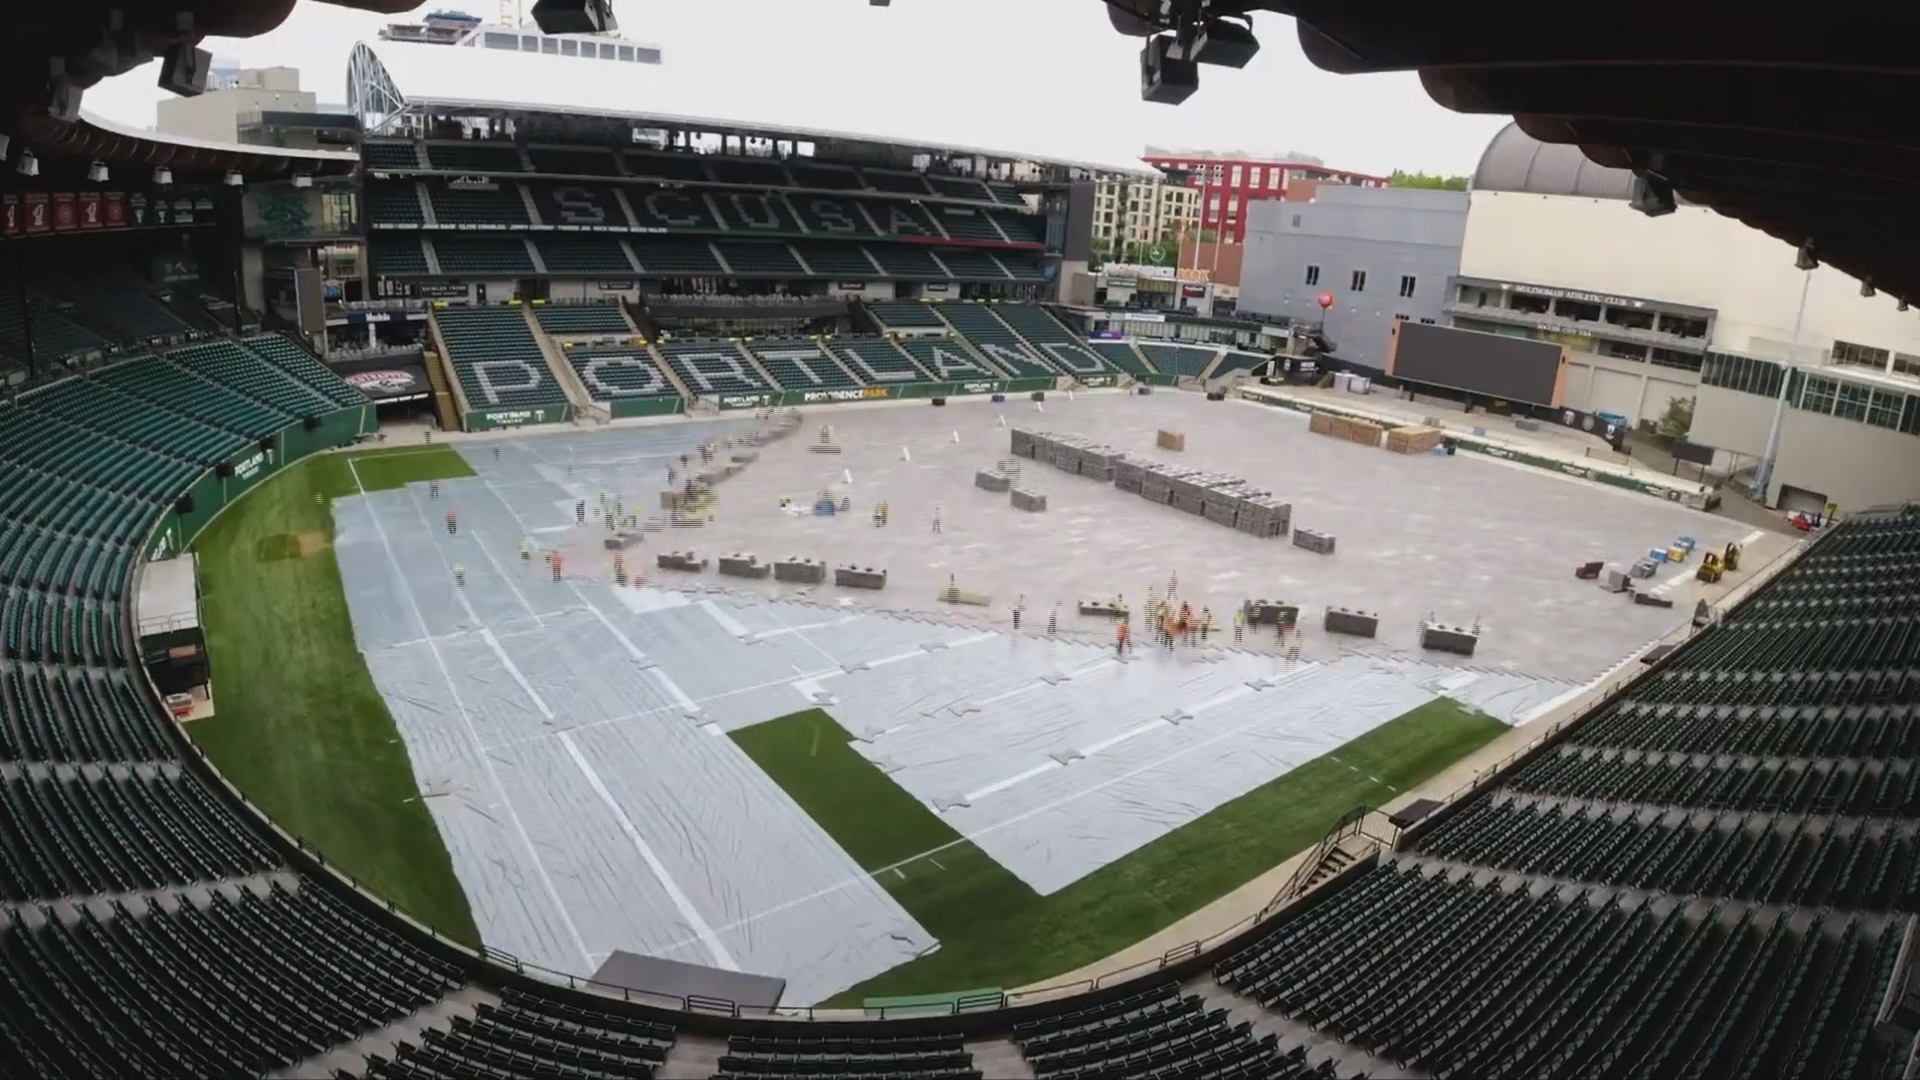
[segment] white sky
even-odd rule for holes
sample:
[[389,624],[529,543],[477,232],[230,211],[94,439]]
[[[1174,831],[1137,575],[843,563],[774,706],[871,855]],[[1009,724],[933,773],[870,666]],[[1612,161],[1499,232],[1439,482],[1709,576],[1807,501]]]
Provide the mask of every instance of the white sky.
[[[1338,76],[1321,72],[1301,56],[1291,19],[1271,14],[1255,18],[1264,48],[1248,69],[1202,68],[1201,90],[1180,107],[1151,105],[1138,100],[1138,40],[1111,31],[1101,0],[895,0],[890,8],[872,8],[863,0],[613,0],[624,36],[662,46],[667,67],[697,66],[766,82],[768,95],[806,95],[806,69],[833,65],[858,72],[874,86],[870,104],[878,128],[895,128],[929,112],[986,107],[1004,113],[1006,147],[1044,151],[1051,128],[1078,124],[1119,156],[1135,156],[1148,145],[1312,154],[1334,167],[1381,175],[1395,169],[1469,175],[1485,146],[1507,118],[1456,114],[1433,103],[1413,75]],[[351,46],[396,17],[369,15],[304,0],[281,28],[253,39],[209,39],[206,49],[248,67],[280,65],[300,68],[303,86],[325,102],[344,102],[346,59]],[[154,124],[156,66],[152,64],[88,90],[84,107],[102,117],[144,128]],[[435,9],[463,9],[493,22],[500,9],[484,0],[429,1],[414,16]]]

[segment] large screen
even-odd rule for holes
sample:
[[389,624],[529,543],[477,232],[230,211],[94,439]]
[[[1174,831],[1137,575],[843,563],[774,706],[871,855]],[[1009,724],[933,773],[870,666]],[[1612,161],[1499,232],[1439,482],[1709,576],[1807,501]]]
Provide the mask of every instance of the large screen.
[[1559,408],[1564,390],[1565,349],[1560,344],[1404,321],[1394,323],[1385,372],[1401,381],[1468,392],[1478,397]]

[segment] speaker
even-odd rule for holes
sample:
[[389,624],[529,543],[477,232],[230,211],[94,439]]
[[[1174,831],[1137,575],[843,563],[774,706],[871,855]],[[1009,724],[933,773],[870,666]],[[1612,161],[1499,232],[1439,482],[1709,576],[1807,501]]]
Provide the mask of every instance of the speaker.
[[275,441],[271,438],[261,439],[259,444],[259,448],[262,453],[272,453],[275,449]]
[[947,401],[945,397],[933,397],[931,400],[932,405],[938,407],[947,405]]
[[1140,55],[1141,93],[1143,101],[1176,105],[1182,103],[1198,89],[1199,82],[1198,65],[1193,61],[1179,56],[1176,39],[1171,35],[1162,35],[1149,40]]
[[317,416],[308,416],[303,421],[303,426],[304,430],[311,431],[319,429],[321,425],[321,419]]
[[195,509],[195,498],[190,492],[178,498],[174,505],[175,512],[182,515],[192,514]]
[[233,466],[227,462],[221,462],[216,466],[215,471],[216,476],[223,479],[231,477],[234,472]]
[[1031,394],[1031,401],[1040,402],[1045,400],[1046,395],[1045,391],[1033,391]]

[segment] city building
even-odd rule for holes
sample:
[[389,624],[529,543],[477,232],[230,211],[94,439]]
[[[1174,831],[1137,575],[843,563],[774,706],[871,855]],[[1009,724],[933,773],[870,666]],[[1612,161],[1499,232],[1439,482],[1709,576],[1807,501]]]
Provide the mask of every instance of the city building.
[[1156,262],[1161,260],[1148,252],[1129,249],[1165,246],[1164,258],[1171,261],[1182,238],[1197,228],[1200,191],[1194,188],[1160,179],[1113,177],[1096,181],[1092,237],[1096,244],[1103,244],[1112,258],[1144,257]]
[[1307,180],[1361,187],[1386,187],[1387,178],[1328,168],[1317,159],[1302,155],[1256,156],[1236,151],[1176,150],[1149,146],[1142,159],[1164,172],[1186,178],[1187,185],[1199,191],[1198,228],[1212,231],[1222,242],[1237,244],[1245,242],[1248,219],[1247,208],[1256,203],[1284,199],[1290,184]]
[[224,68],[209,80],[206,92],[190,97],[169,96],[156,103],[156,127],[161,133],[227,143],[240,143],[243,123],[266,113],[311,113],[317,111],[316,95],[300,88],[300,71],[287,66],[256,69]]
[[[1238,306],[1243,317],[1284,317],[1295,322],[1321,323],[1342,360],[1381,368],[1394,320],[1443,323],[1449,281],[1458,271],[1469,206],[1468,194],[1458,191],[1321,185],[1310,202],[1260,200],[1249,207]],[[1323,295],[1333,301],[1328,308],[1319,304]]]
[[1769,506],[1851,510],[1920,496],[1920,315],[1901,311],[1893,299],[1832,268],[1799,269],[1792,248],[1731,218],[1684,202],[1669,214],[1651,218],[1630,206],[1631,174],[1594,165],[1575,146],[1542,144],[1510,125],[1492,140],[1475,171],[1458,273],[1446,293],[1446,315],[1459,327],[1559,341],[1576,350],[1567,388],[1568,405],[1652,424],[1676,401],[1693,403],[1690,440],[1716,448],[1715,463],[1737,485],[1752,484]]

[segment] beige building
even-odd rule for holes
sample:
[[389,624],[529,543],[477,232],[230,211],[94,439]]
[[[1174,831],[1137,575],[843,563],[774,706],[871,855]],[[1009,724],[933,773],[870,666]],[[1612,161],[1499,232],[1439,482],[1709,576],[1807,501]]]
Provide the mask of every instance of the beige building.
[[240,70],[229,87],[211,89],[195,97],[166,97],[157,104],[156,127],[162,133],[229,143],[241,141],[239,135],[243,123],[263,112],[315,112],[316,100],[314,93],[301,90],[299,70],[288,67]]
[[1197,228],[1200,202],[1198,189],[1159,180],[1122,178],[1100,180],[1096,183],[1094,217],[1092,234],[1096,243],[1103,242],[1117,257],[1126,243],[1149,243],[1163,239],[1177,240],[1184,234]]

